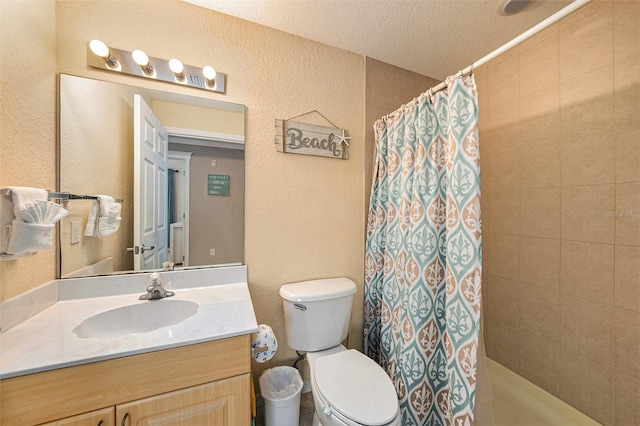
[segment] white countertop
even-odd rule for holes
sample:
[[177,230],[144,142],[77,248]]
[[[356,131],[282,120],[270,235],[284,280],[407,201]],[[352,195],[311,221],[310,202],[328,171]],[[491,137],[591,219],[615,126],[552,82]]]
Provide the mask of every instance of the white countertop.
[[[170,273],[166,276],[174,280],[173,284],[167,286],[177,294],[167,299],[151,301],[138,300],[138,296],[144,292],[145,276],[124,277],[130,281],[135,281],[133,288],[129,282],[125,285],[115,277],[87,278],[67,284],[65,279],[60,282],[59,298],[57,302],[0,335],[0,379],[148,352],[237,336],[257,331],[257,324],[246,280],[246,266],[235,267],[244,269],[244,280],[232,271],[233,279],[229,279],[229,270],[223,271],[224,279],[217,279],[214,267],[210,275],[202,270]],[[188,300],[199,304],[197,313],[177,324],[149,332],[109,338],[78,337],[73,331],[82,321],[99,313],[127,305],[147,303],[162,303],[166,301]],[[106,281],[118,284],[108,288],[123,288],[126,294],[104,295]],[[75,286],[81,291],[68,291]],[[202,284],[210,278],[211,285]],[[96,287],[97,291],[92,294],[91,287]],[[136,290],[142,288],[142,292]]]

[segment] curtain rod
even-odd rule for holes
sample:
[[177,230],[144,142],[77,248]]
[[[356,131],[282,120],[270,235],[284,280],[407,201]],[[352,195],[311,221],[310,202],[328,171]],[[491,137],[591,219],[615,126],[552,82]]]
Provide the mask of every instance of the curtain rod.
[[[554,24],[563,18],[593,1],[594,0],[575,0],[575,1],[510,41],[458,72],[459,75],[466,75],[470,74],[476,69],[502,54],[512,48],[535,35],[550,26]],[[406,105],[416,104],[426,97],[439,91],[446,88],[446,80],[431,88],[397,110],[386,116],[389,116],[403,109]]]

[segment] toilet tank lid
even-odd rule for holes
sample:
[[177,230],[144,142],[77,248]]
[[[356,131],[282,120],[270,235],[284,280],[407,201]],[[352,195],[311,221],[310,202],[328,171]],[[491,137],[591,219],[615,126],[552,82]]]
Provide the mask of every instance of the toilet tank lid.
[[286,284],[281,287],[279,293],[282,298],[289,301],[298,302],[305,302],[337,298],[354,294],[357,290],[356,284],[348,278],[340,277],[341,278],[322,279]]

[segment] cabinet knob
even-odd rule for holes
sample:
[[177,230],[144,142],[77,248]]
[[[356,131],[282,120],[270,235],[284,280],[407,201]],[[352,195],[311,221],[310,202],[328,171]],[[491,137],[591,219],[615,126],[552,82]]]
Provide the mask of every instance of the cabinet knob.
[[97,426],[103,426],[104,424],[104,420],[100,420]]
[[126,421],[129,416],[129,413],[125,413],[125,414],[121,422],[121,426],[125,426],[126,425]]

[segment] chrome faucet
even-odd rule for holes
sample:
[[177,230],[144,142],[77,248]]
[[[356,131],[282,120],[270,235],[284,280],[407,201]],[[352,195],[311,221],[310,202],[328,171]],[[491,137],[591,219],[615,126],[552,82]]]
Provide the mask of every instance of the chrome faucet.
[[160,276],[156,271],[149,276],[149,284],[146,289],[147,293],[140,296],[138,300],[151,300],[160,299],[173,296],[176,294],[163,288]]

